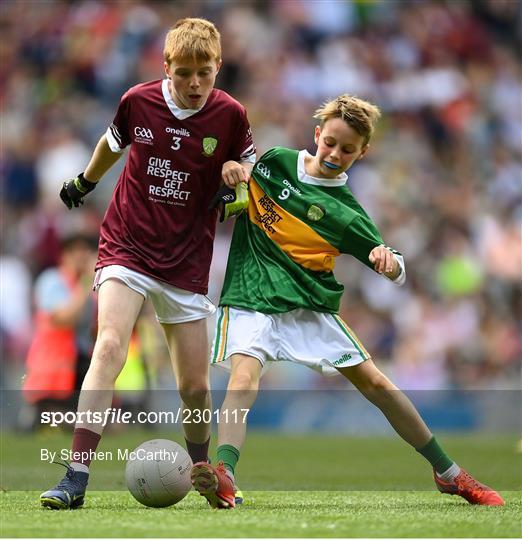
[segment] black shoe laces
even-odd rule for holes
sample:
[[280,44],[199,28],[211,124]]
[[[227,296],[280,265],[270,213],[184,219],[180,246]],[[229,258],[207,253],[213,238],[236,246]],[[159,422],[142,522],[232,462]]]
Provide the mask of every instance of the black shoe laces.
[[84,491],[86,486],[86,482],[78,477],[77,472],[67,461],[63,460],[62,462],[58,461],[53,461],[52,463],[60,465],[67,469],[65,476],[56,487],[55,489],[70,492],[72,487],[75,491]]

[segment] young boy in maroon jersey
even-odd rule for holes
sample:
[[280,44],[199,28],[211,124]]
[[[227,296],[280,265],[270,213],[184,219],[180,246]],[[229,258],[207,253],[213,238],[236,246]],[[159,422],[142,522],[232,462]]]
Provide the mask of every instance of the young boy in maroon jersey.
[[[68,208],[77,207],[129,145],[130,151],[101,226],[98,258],[94,285],[99,292],[98,335],[89,370],[84,380],[77,413],[104,411],[111,406],[114,384],[125,362],[131,333],[145,298],[150,298],[165,334],[178,387],[184,407],[193,410],[210,409],[207,330],[206,320],[216,309],[206,296],[217,212],[208,208],[222,196],[225,217],[241,210],[241,202],[234,200],[234,187],[247,180],[255,160],[255,151],[245,109],[225,92],[213,88],[221,63],[220,34],[212,23],[202,19],[181,19],[173,26],[166,36],[164,52],[166,78],[137,85],[124,94],[113,122],[101,138],[85,171],[76,178],[64,183],[60,196]],[[57,509],[72,509],[82,506],[88,479],[90,460],[81,456],[92,455],[100,441],[103,425],[78,420],[73,434],[72,455],[81,457],[67,465],[66,475],[57,486],[41,495],[41,505]],[[207,460],[210,428],[207,423],[184,424],[187,449],[194,462]]]

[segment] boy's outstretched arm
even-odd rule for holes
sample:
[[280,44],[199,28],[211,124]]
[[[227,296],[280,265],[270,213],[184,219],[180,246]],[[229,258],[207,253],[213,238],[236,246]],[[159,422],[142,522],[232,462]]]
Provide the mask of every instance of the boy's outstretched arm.
[[[385,276],[400,285],[404,284],[405,278],[404,262],[400,262],[397,255],[390,249],[383,245],[373,248],[369,255],[369,260],[374,266],[375,271]],[[398,279],[402,277],[404,279]]]
[[105,133],[100,139],[96,146],[90,161],[84,172],[84,176],[92,183],[97,183],[108,170],[119,160],[123,153],[114,152],[110,149]]
[[122,154],[113,152],[109,146],[105,135],[103,135],[96,146],[92,156],[84,172],[79,174],[76,178],[69,179],[64,183],[60,192],[60,197],[66,206],[70,209],[82,205],[84,196],[94,190],[98,182],[101,178],[118,160]]

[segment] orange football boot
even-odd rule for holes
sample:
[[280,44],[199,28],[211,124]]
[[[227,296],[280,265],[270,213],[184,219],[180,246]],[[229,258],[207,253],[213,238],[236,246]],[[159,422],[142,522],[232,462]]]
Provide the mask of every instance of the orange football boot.
[[464,498],[471,504],[494,506],[500,506],[504,505],[504,501],[500,495],[491,488],[479,482],[463,469],[460,472],[453,481],[447,482],[442,480],[434,470],[434,479],[438,489],[442,493],[453,495],[458,495]]
[[228,475],[223,462],[219,462],[217,467],[213,467],[209,462],[199,462],[193,465],[191,472],[191,481],[194,489],[206,498],[212,508],[235,508],[235,493],[233,481]]

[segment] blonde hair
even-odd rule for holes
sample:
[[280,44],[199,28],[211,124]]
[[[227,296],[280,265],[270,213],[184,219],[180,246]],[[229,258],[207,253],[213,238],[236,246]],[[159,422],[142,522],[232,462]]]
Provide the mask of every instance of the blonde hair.
[[219,32],[213,23],[204,19],[198,18],[185,18],[179,20],[174,24],[166,35],[164,49],[164,60],[170,65],[172,61],[180,62],[185,61],[190,61],[195,63],[215,61],[218,62],[221,60],[221,37]]
[[373,134],[375,126],[381,115],[379,108],[371,103],[347,94],[342,94],[335,99],[325,103],[315,111],[314,118],[318,119],[322,128],[327,121],[333,118],[341,118],[359,134],[364,137],[364,146],[367,145]]

